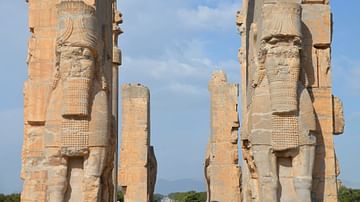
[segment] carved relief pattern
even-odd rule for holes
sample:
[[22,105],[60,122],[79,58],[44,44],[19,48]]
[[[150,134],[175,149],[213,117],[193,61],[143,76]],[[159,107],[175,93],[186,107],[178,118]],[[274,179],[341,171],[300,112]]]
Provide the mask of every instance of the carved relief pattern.
[[63,115],[80,115],[87,116],[89,113],[89,103],[90,97],[89,93],[91,84],[91,80],[86,78],[81,78],[77,79],[68,79],[65,83],[64,81],[64,86],[63,90],[64,92],[64,96]]
[[71,148],[71,149],[76,151],[85,149],[88,147],[89,135],[89,121],[87,120],[66,119],[64,119],[62,123],[61,138],[61,147],[67,148]]
[[97,43],[95,25],[96,25],[95,10],[92,8],[80,2],[68,2],[59,4],[58,9],[59,22],[58,27],[58,37],[57,42],[58,46],[57,55],[59,55],[58,67],[58,71],[60,71],[60,77],[63,83],[64,104],[63,105],[63,115],[72,115],[89,116],[89,105],[92,81],[94,76],[96,66],[96,56],[97,52],[96,49]]
[[[300,69],[299,52],[299,47],[286,47],[278,46],[274,45],[269,47],[266,56],[266,72],[270,86],[270,91],[272,110],[274,112],[279,112],[277,113],[286,112],[297,111],[297,87]],[[270,43],[276,43],[274,40]]]
[[284,114],[280,115],[272,115],[273,129],[271,140],[272,140],[272,146],[274,150],[274,151],[278,151],[285,150],[291,148],[297,148],[299,145],[299,136],[298,117],[293,114]]

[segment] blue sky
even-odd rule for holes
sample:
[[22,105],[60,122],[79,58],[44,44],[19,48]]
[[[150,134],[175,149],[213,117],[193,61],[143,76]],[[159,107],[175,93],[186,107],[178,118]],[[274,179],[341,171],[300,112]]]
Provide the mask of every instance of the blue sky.
[[[237,50],[240,45],[240,39],[235,26],[235,12],[241,5],[241,0],[167,0],[119,0],[118,5],[124,16],[123,33],[119,41],[123,52],[123,65],[120,72],[121,83],[141,83],[148,86],[151,91],[151,126],[152,140],[159,164],[158,177],[170,180],[189,178],[203,180],[202,165],[209,134],[209,98],[207,86],[212,70],[223,69],[228,73],[229,82],[240,83],[240,67],[237,61]],[[20,154],[23,135],[23,104],[22,87],[27,75],[26,59],[28,31],[27,24],[27,4],[23,1],[0,0],[0,23],[1,27],[0,38],[0,65],[2,72],[0,76],[0,138],[0,193],[18,192],[22,189],[19,175],[21,163]],[[345,105],[346,125],[346,133],[335,138],[336,149],[341,165],[341,179],[349,186],[360,187],[360,161],[355,155],[360,154],[360,137],[357,132],[360,128],[360,54],[358,50],[360,31],[357,20],[360,19],[360,1],[354,0],[341,1],[332,0],[332,9],[334,16],[334,31],[332,57],[332,67],[334,87],[334,94],[341,97]]]

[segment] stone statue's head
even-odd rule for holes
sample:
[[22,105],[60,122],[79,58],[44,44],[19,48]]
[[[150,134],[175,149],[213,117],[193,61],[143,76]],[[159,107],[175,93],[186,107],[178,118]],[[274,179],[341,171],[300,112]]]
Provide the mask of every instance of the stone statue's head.
[[299,4],[293,3],[278,3],[274,4],[266,4],[263,8],[263,18],[260,49],[259,55],[260,61],[265,67],[267,77],[269,82],[271,99],[272,113],[284,113],[297,111],[298,107],[297,94],[297,87],[299,78],[300,68],[301,30],[301,8]]
[[97,34],[96,30],[97,24],[94,8],[81,1],[65,1],[58,4],[57,8],[58,10],[57,41],[57,67],[60,73],[63,84],[63,98],[64,102],[63,109],[63,116],[87,116],[89,113],[89,104],[91,85],[95,75],[97,60]]

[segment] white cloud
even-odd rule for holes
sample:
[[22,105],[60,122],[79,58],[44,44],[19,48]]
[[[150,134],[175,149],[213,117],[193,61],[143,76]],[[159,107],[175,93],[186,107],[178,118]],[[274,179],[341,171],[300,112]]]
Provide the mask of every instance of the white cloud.
[[228,74],[229,82],[236,82],[240,79],[239,72],[239,66],[237,62],[233,60],[221,61],[217,63],[208,58],[190,58],[184,57],[183,60],[174,58],[165,59],[149,58],[140,58],[124,57],[124,66],[121,71],[121,77],[124,82],[136,83],[139,82],[146,85],[150,84],[154,91],[157,92],[161,90],[164,91],[175,92],[183,94],[187,94],[196,95],[200,93],[203,94],[207,91],[207,84],[211,74],[216,69],[224,69]]
[[346,56],[338,56],[333,59],[333,66],[332,64],[333,73],[332,78],[333,76],[333,83],[336,88],[334,89],[342,89],[340,90],[342,91],[338,93],[344,93],[348,95],[360,95],[360,60],[356,58],[350,58]]
[[175,59],[160,59],[146,58],[142,58],[124,57],[124,67],[122,70],[122,77],[126,80],[128,80],[127,76],[140,78],[142,77],[147,79],[151,79],[155,81],[166,81],[170,80],[186,78],[203,77],[204,73],[205,72],[201,70],[208,68],[210,66],[200,65],[200,62],[194,61],[193,63],[189,63],[184,61],[180,61]]
[[207,88],[202,87],[194,85],[183,83],[171,83],[170,85],[165,87],[164,90],[168,90],[172,92],[184,95],[195,96],[203,96],[207,94]]
[[223,3],[219,2],[215,7],[211,7],[203,5],[199,5],[194,9],[182,9],[178,10],[177,14],[183,27],[187,28],[186,30],[190,29],[192,30],[203,31],[224,32],[234,30],[235,20],[236,11],[240,9],[240,3],[227,2]]
[[[235,6],[229,10],[217,3],[211,8],[188,8],[184,0],[178,7],[171,6],[160,12],[153,12],[156,3],[167,4],[174,1],[159,2],[155,0],[151,6],[150,10],[140,7],[133,15],[151,16],[152,23],[147,20],[142,21],[138,18],[126,17],[126,12],[124,18],[130,21],[124,28],[125,33],[122,37],[120,44],[123,50],[123,65],[120,73],[122,82],[142,83],[150,88],[151,94],[151,102],[152,143],[155,147],[159,164],[158,176],[170,179],[193,177],[200,178],[203,174],[202,161],[209,132],[209,106],[208,83],[212,71],[216,69],[224,69],[228,74],[229,81],[238,82],[240,78],[240,66],[236,58],[238,46],[239,36],[230,32],[230,27],[233,26],[234,33],[236,32],[235,23]],[[203,23],[199,28],[193,27],[189,21],[193,20]],[[181,152],[185,144],[189,147],[187,152]],[[206,35],[212,35],[217,32],[217,37]],[[216,18],[211,23],[209,18]],[[194,146],[189,146],[189,139]],[[176,166],[177,172],[172,172]],[[195,12],[204,12],[209,12],[201,14]],[[186,167],[192,168],[190,172]],[[159,5],[158,10],[163,6]],[[182,12],[182,16],[177,15]]]
[[[221,35],[222,37],[236,34],[235,18],[236,12],[240,7],[239,1],[236,2],[227,0],[210,4],[212,4],[212,6],[194,0],[188,1],[175,0],[169,1],[162,1],[158,0],[143,2],[145,1],[137,1],[126,0],[118,3],[120,9],[123,13],[124,23],[122,26],[124,33],[119,40],[124,53],[132,55],[157,57],[167,51],[176,49],[179,44],[194,42],[210,44],[214,45],[214,41],[205,41],[214,39],[208,35]],[[196,50],[194,46],[192,50]],[[198,44],[191,44],[196,46]]]

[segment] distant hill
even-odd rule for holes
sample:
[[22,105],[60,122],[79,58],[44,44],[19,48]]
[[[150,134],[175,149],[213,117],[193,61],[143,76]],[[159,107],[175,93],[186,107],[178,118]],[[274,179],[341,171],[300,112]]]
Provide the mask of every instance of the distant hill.
[[178,192],[194,191],[201,192],[205,191],[206,189],[205,183],[203,181],[192,179],[186,179],[172,180],[158,179],[156,183],[155,193],[159,193],[163,195],[168,195],[169,193]]

